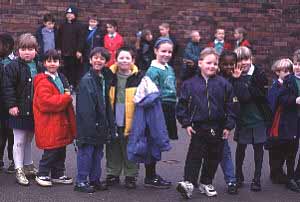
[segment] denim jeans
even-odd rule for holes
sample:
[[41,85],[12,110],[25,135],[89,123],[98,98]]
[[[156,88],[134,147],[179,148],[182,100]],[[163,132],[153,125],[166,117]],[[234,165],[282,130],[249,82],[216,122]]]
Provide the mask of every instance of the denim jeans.
[[233,162],[231,156],[231,150],[227,139],[226,141],[225,139],[224,143],[223,156],[222,160],[220,164],[224,175],[224,179],[226,183],[226,184],[231,183],[229,182],[235,183],[236,181],[234,170],[234,167]]
[[101,161],[103,157],[103,145],[96,145],[98,146],[85,144],[85,145],[78,147],[77,160],[77,183],[87,182],[87,177],[89,177],[89,182],[93,182],[100,181],[101,173]]

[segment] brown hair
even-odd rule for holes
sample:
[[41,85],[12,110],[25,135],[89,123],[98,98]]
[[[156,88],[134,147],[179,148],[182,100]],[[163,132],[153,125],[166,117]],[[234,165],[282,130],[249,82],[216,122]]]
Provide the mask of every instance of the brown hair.
[[206,47],[208,48],[203,49],[200,54],[199,60],[203,60],[206,56],[211,55],[215,55],[218,61],[219,56],[215,49],[211,47]]
[[298,62],[296,63],[300,62],[300,49],[299,49],[295,51],[293,55],[293,62],[295,63]]
[[17,49],[24,48],[35,48],[33,49],[38,50],[38,44],[35,36],[34,36],[30,33],[25,33],[23,34],[18,38]]
[[286,69],[290,72],[294,71],[293,70],[293,63],[290,59],[286,58],[282,58],[284,59],[280,59],[276,61],[275,61],[271,68],[272,71],[275,72],[282,70],[286,70]]

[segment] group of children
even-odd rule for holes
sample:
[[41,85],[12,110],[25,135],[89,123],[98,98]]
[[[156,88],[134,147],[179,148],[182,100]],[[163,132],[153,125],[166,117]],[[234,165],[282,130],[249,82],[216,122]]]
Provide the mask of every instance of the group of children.
[[[177,47],[175,38],[170,36],[168,23],[164,23],[159,26],[161,36],[153,43],[153,37],[150,30],[144,30],[136,45],[138,53],[131,47],[125,46],[121,35],[117,33],[117,24],[113,21],[107,23],[107,33],[105,36],[97,26],[99,22],[95,15],[90,17],[85,39],[81,42],[82,30],[76,21],[77,10],[74,6],[66,9],[66,21],[57,31],[54,27],[54,18],[50,15],[45,15],[44,24],[37,32],[37,38],[30,33],[23,34],[18,38],[16,51],[18,58],[12,58],[14,40],[7,34],[0,34],[0,46],[1,68],[0,75],[1,135],[0,166],[3,167],[3,152],[8,138],[8,155],[10,162],[7,172],[16,172],[16,179],[19,184],[29,186],[29,176],[35,176],[35,181],[41,186],[51,186],[55,183],[66,184],[73,184],[73,179],[65,175],[66,146],[76,140],[77,149],[77,173],[74,190],[87,193],[105,190],[120,183],[122,173],[125,178],[125,188],[135,189],[140,163],[145,165],[145,176],[144,183],[145,187],[170,188],[172,183],[157,174],[156,165],[161,159],[161,153],[171,149],[170,140],[178,140],[176,120],[181,124],[191,138],[184,169],[183,181],[179,182],[176,189],[186,198],[191,198],[195,186],[206,196],[216,196],[217,192],[212,184],[219,163],[222,167],[229,194],[237,194],[244,183],[243,166],[247,144],[253,144],[255,169],[251,186],[251,191],[261,191],[261,172],[263,160],[264,147],[269,150],[270,177],[274,183],[286,184],[287,188],[300,193],[300,164],[294,169],[299,144],[300,122],[300,50],[296,51],[292,60],[282,59],[275,62],[271,69],[278,77],[268,92],[268,81],[264,71],[259,65],[254,64],[250,44],[245,38],[246,31],[242,28],[235,29],[236,47],[233,52],[230,45],[224,41],[225,29],[216,29],[215,40],[202,50],[199,46],[200,38],[199,32],[193,30],[191,43],[187,47],[185,63],[195,69],[185,74],[178,99],[176,93],[176,78],[172,65]],[[37,170],[33,163],[31,153],[31,143],[34,136],[37,147],[44,151]],[[237,146],[235,154],[235,170],[228,139],[233,130]],[[102,168],[101,161],[104,155],[104,147],[106,155],[106,181],[100,181]],[[72,91],[76,86],[76,116],[74,111]],[[80,62],[85,62],[84,76],[77,67]],[[282,169],[285,162],[287,167],[287,173]]]

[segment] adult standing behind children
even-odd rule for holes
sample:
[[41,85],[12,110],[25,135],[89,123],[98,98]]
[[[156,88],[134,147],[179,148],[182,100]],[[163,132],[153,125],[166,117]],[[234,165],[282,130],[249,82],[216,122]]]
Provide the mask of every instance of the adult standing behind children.
[[103,31],[100,27],[100,22],[97,15],[90,15],[88,19],[88,24],[85,28],[85,42],[83,54],[84,72],[84,74],[89,71],[90,68],[89,55],[92,49],[96,47],[103,47],[104,45],[104,35]]
[[193,30],[190,35],[190,39],[186,46],[184,50],[183,57],[183,62],[181,70],[181,74],[180,76],[182,80],[185,80],[191,77],[193,77],[198,69],[198,62],[200,53],[203,48],[202,47],[200,43],[201,37],[199,31],[195,30]]
[[7,172],[10,173],[14,173],[15,171],[15,167],[13,157],[13,146],[14,142],[13,139],[14,138],[12,129],[8,127],[8,111],[6,107],[5,109],[3,93],[2,91],[4,86],[4,82],[5,66],[9,64],[12,60],[11,55],[13,51],[14,45],[14,40],[11,35],[10,35],[6,33],[2,33],[1,35],[0,33],[0,168],[1,170],[4,166],[4,162],[3,160],[5,148],[7,142],[7,150],[8,158],[10,162],[8,169],[7,167]]
[[19,57],[6,66],[5,71],[5,82],[3,90],[4,96],[4,101],[9,111],[9,127],[13,128],[14,138],[14,143],[13,150],[16,173],[16,180],[21,185],[29,185],[28,175],[36,175],[37,171],[33,164],[31,149],[31,144],[34,133],[34,123],[32,106],[33,96],[33,80],[37,73],[42,72],[42,68],[38,66],[35,60],[37,49],[38,51],[38,45],[35,37],[29,33],[25,33],[20,36],[18,40],[17,49]]
[[113,20],[106,22],[106,29],[107,33],[104,37],[104,47],[108,50],[111,55],[110,59],[107,64],[107,67],[109,67],[114,64],[116,59],[115,57],[117,50],[123,46],[124,45],[124,41],[122,36],[117,32],[118,27],[117,26],[117,22]]
[[82,53],[84,45],[84,41],[83,30],[82,25],[77,22],[78,10],[75,6],[71,6],[66,9],[65,14],[65,22],[59,26],[58,30],[57,41],[57,49],[61,51],[63,62],[62,72],[67,78],[70,83],[71,90],[76,88],[80,78],[82,71]]

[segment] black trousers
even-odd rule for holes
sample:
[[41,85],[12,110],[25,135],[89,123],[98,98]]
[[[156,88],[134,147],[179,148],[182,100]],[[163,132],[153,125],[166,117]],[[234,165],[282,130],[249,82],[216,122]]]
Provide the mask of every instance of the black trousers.
[[213,137],[209,131],[205,132],[200,132],[196,130],[196,134],[193,134],[190,143],[185,163],[184,172],[184,181],[188,181],[192,183],[196,186],[198,186],[198,179],[200,170],[202,165],[207,165],[203,166],[200,179],[200,183],[205,184],[211,184],[217,170],[219,164],[222,158],[223,153],[224,141],[219,137]]
[[7,123],[4,122],[6,121],[1,121],[0,126],[1,124],[0,131],[0,160],[3,160],[5,148],[7,142],[7,148],[8,158],[9,160],[13,160],[13,151],[14,137],[12,129],[9,128]]
[[39,163],[39,169],[38,176],[49,176],[49,173],[51,173],[51,177],[54,178],[58,178],[64,175],[65,168],[66,148],[67,147],[61,147],[61,148],[45,150]]
[[[263,147],[263,143],[258,143],[260,144],[253,144],[254,154],[255,167],[254,176],[254,180],[259,181],[260,181],[262,165],[263,161],[263,156],[264,152]],[[238,144],[236,150],[236,157],[235,155],[236,161],[236,175],[237,181],[244,181],[243,169],[242,171],[242,169],[245,156],[245,152],[247,147],[247,144]]]
[[63,60],[64,64],[61,71],[67,78],[71,86],[72,84],[74,88],[77,87],[78,84],[82,75],[83,71],[83,67],[81,63],[76,57],[70,56],[63,56]]

